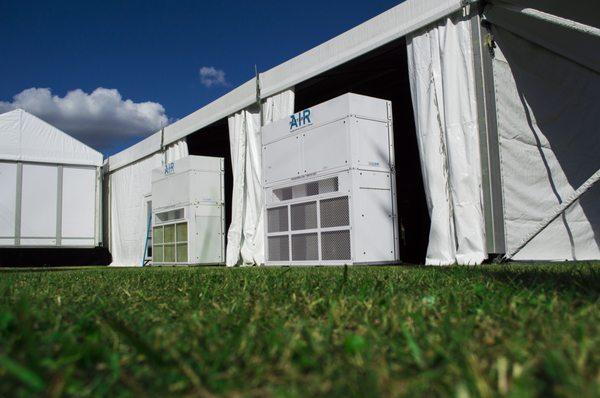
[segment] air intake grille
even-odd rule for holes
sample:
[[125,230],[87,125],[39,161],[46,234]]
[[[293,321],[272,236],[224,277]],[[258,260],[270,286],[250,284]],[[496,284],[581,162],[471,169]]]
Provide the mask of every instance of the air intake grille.
[[304,234],[292,235],[292,261],[302,261],[317,260],[319,259],[318,246],[318,234],[314,233],[315,234]]
[[335,178],[330,178],[323,180],[318,181],[318,190],[319,194],[324,194],[328,193],[337,192],[339,189],[338,177],[333,177]]
[[160,223],[164,223],[176,220],[180,220],[184,219],[184,209],[175,209],[177,210],[172,210],[164,212],[158,213],[155,216],[155,221],[157,224]]
[[317,206],[316,202],[311,202],[307,203],[303,203],[294,205],[291,206],[291,226],[293,231],[311,229],[317,228]]
[[282,236],[273,236],[268,238],[268,261],[289,261],[289,239],[287,235]]
[[[350,228],[349,196],[322,199],[317,197],[302,203],[295,203],[267,209],[267,261],[274,264],[288,262],[345,262],[352,259]],[[319,186],[315,182],[311,189]]]
[[283,232],[288,231],[288,220],[287,205],[282,207],[273,208],[267,210],[268,227],[267,230],[269,233],[276,232]]
[[321,240],[322,260],[347,260],[351,259],[351,254],[350,231],[345,230],[343,231],[337,231],[323,232],[321,235]]
[[306,183],[273,190],[274,195],[281,201],[326,194],[327,193],[337,192],[339,189],[338,177],[333,177],[322,180]]
[[339,197],[337,198],[327,199],[320,201],[320,206],[321,228],[327,228],[343,226],[349,226],[349,212],[348,197]]

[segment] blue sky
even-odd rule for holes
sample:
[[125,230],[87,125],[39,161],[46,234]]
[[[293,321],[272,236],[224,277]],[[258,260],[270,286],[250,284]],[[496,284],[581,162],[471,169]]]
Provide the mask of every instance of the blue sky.
[[[131,144],[165,121],[181,118],[222,95],[252,77],[254,65],[264,71],[398,4],[400,0],[352,0],[333,2],[306,0],[302,2],[269,1],[61,1],[25,2],[21,0],[1,0],[0,5],[0,51],[1,57],[0,112],[20,106],[108,154]],[[30,88],[46,88],[50,90],[29,90],[16,99],[12,97]],[[199,70],[204,67],[205,74],[204,85]],[[91,95],[99,87],[113,90],[99,91]],[[103,122],[107,125],[108,132],[103,131]],[[155,103],[145,106],[137,106],[147,102]],[[137,112],[134,117],[126,112]],[[111,118],[118,119],[111,125]],[[67,97],[67,93],[78,90]]]

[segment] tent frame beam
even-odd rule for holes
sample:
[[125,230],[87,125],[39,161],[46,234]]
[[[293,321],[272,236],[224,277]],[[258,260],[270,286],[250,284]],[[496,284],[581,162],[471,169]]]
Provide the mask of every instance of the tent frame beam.
[[16,191],[15,214],[15,246],[20,246],[21,232],[21,211],[22,191],[23,169],[23,163],[19,161],[16,162],[17,168],[16,185]]
[[484,37],[489,37],[490,32],[483,26],[481,16],[482,8],[476,4],[471,4],[471,32],[473,47],[474,66],[480,140],[480,153],[482,176],[483,206],[485,223],[487,252],[491,254],[504,254],[506,250],[504,219],[501,168],[496,113],[494,84],[492,66],[492,55],[491,50],[486,43]]
[[595,184],[600,180],[600,169],[599,169],[575,191],[571,194],[567,200],[556,207],[546,218],[541,221],[535,229],[524,237],[516,248],[507,253],[502,259],[503,261],[507,261],[513,258],[517,254],[530,242],[550,225],[555,220],[564,213],[584,194]]

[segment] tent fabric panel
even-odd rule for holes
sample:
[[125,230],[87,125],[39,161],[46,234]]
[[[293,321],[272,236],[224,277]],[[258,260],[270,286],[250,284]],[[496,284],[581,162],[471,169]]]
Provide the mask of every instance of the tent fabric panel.
[[261,154],[262,150],[261,139],[261,124],[260,114],[247,119],[248,128],[247,128],[245,176],[245,206],[243,228],[243,237],[244,237],[240,251],[241,256],[245,264],[263,264],[265,260],[263,209],[262,209],[264,202],[262,184],[262,171]]
[[[498,2],[485,8],[485,18],[490,22],[562,56],[567,58],[600,74],[600,51],[596,50],[600,47],[600,29],[547,13],[538,9],[541,4],[534,4],[535,8],[524,8],[520,6],[513,6]],[[597,6],[596,15],[600,15],[600,6]]]
[[16,206],[17,198],[16,199],[17,185],[17,164],[13,162],[0,162],[0,187],[3,187],[0,190],[0,237],[15,237]]
[[[257,107],[252,107],[235,114],[228,119],[229,127],[234,185],[232,199],[232,221],[229,228],[226,261],[227,266],[244,265],[259,265],[265,262],[264,202],[262,183],[261,123],[260,119],[261,113]],[[287,90],[283,92],[265,99],[262,105],[262,117],[264,126],[292,114],[294,110],[294,90]]]
[[295,89],[291,88],[279,94],[270,96],[263,101],[262,111],[263,113],[263,124],[267,125],[275,121],[285,118],[294,113],[295,97]]
[[130,164],[113,172],[108,175],[109,180],[110,218],[109,222],[110,234],[110,249],[113,261],[110,266],[141,266],[147,229],[147,218],[145,198],[151,192],[152,170],[163,166],[165,162],[171,162],[188,155],[187,144],[182,140],[167,148],[165,153],[157,153],[140,161]]
[[[600,136],[597,132],[600,124],[600,79],[597,73],[501,27],[493,25],[492,31],[496,45],[493,61],[493,69],[501,160],[507,251],[512,251],[559,205],[599,169]],[[600,189],[593,187],[562,215],[555,220],[515,256],[515,260],[587,260],[600,258]]]
[[96,189],[97,177],[95,168],[87,167],[70,167],[63,167],[62,187],[61,238],[90,238],[94,239],[95,235],[96,219]]
[[530,0],[491,0],[491,3],[503,7],[512,6],[516,8],[527,8],[532,7],[545,13],[568,19],[591,26],[600,27],[600,20],[598,16],[600,15],[600,3],[596,1],[579,1],[575,3],[563,0],[537,0],[533,2]]
[[236,266],[240,259],[240,253],[243,241],[243,227],[245,216],[245,196],[246,186],[245,176],[247,145],[247,128],[254,128],[255,124],[254,119],[258,117],[258,112],[250,112],[246,110],[242,110],[228,118],[228,124],[232,166],[233,184],[231,222],[229,227],[226,251],[226,266]]
[[473,54],[471,39],[470,18],[459,15],[454,15],[408,37],[407,44],[410,82],[424,184],[431,221],[431,226],[426,261],[427,265],[480,264],[487,256],[482,197],[478,123],[475,88]]
[[462,0],[408,0],[395,7],[344,33],[292,59],[261,74],[261,91],[264,97],[270,96],[294,86],[299,83],[344,63],[425,26],[460,9],[463,5]]
[[57,219],[58,185],[59,167],[55,165],[45,164],[24,164],[22,171],[21,223],[20,228],[21,238],[48,238],[52,239],[52,244],[56,244],[57,232]]
[[17,110],[9,112],[0,115],[0,159],[9,160],[18,160],[20,156],[20,145],[21,117],[22,113]]
[[101,166],[103,161],[103,155],[44,121],[20,109],[15,110],[0,115],[0,159],[59,164],[68,164]]

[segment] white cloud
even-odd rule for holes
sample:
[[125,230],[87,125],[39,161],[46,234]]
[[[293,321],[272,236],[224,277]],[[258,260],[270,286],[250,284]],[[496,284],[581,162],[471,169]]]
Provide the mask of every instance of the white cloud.
[[16,108],[21,108],[35,115],[89,145],[101,151],[109,151],[131,141],[136,138],[144,137],[157,131],[167,124],[169,120],[162,105],[155,102],[143,102],[137,103],[129,99],[124,100],[118,90],[114,89],[98,88],[89,94],[79,89],[70,91],[63,97],[53,95],[49,88],[29,88],[15,95],[12,101],[6,102],[0,101],[0,114]]
[[204,86],[209,88],[213,86],[230,86],[226,79],[225,72],[212,66],[204,66],[200,68],[199,73],[201,82]]

